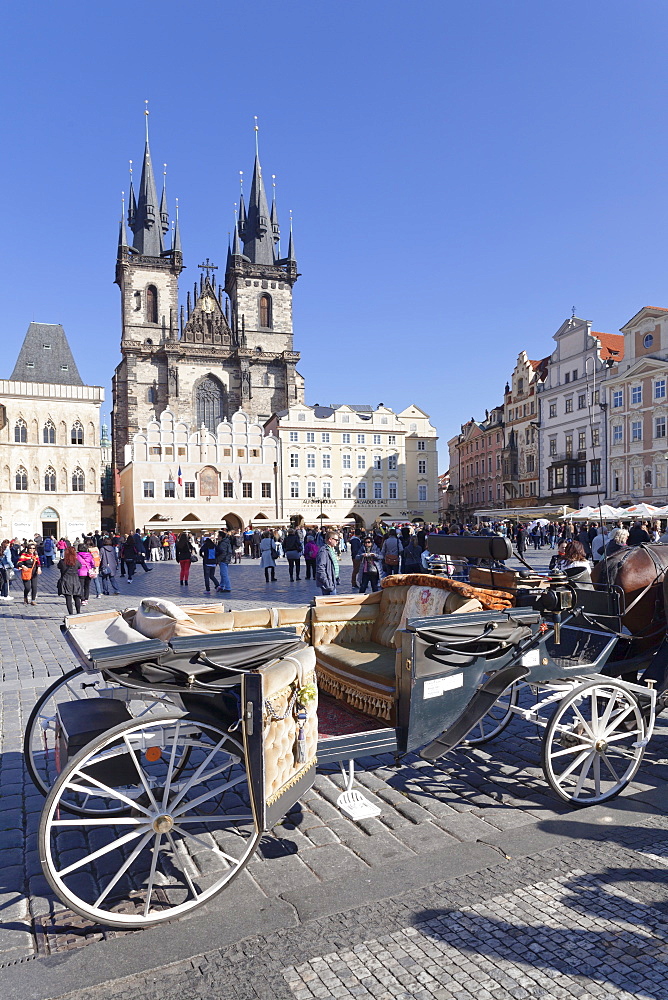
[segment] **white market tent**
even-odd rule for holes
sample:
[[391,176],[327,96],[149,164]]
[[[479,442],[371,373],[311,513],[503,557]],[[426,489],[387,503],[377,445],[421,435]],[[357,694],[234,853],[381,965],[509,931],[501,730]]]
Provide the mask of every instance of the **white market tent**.
[[480,520],[498,521],[511,520],[533,521],[539,518],[546,518],[550,520],[556,520],[564,516],[578,516],[579,512],[574,512],[570,515],[572,508],[566,505],[549,505],[544,506],[482,510],[475,511],[473,516]]

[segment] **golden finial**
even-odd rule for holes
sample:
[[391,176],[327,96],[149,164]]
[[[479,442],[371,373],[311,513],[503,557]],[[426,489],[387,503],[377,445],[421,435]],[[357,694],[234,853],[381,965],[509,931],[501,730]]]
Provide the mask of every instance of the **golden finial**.
[[145,100],[145,112],[144,112],[146,119],[146,140],[148,141],[149,136],[148,127],[148,116],[149,118],[148,100]]
[[132,183],[133,167],[133,161],[131,158],[129,161],[129,167],[130,179]]
[[258,116],[254,116],[255,126],[254,124],[255,140],[256,152],[256,156],[259,156],[258,131],[259,132],[258,120]]
[[243,170],[239,170],[240,180],[240,184],[241,192],[243,195]]
[[179,201],[178,197],[176,198],[175,199],[175,216],[177,221],[178,221],[179,213]]

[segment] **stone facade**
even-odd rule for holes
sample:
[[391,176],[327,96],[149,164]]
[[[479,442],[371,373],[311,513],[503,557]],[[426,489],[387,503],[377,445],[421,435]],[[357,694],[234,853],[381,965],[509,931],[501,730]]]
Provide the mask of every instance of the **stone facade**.
[[20,357],[26,357],[29,370],[37,369],[45,379],[51,369],[52,381],[35,382],[0,379],[0,532],[3,537],[32,538],[36,533],[73,538],[100,527],[100,499],[101,455],[99,433],[99,414],[105,391],[100,387],[83,385],[72,359],[67,364],[68,384],[59,384],[62,364],[53,365],[52,358],[72,358],[62,327],[54,324],[31,324]]
[[437,433],[425,413],[413,405],[398,414],[381,404],[374,410],[369,406],[356,407],[345,404],[326,407],[298,403],[272,417],[265,425],[266,431],[280,438],[281,517],[288,518],[301,515],[307,523],[316,524],[322,512],[323,522],[338,523],[351,517],[364,527],[379,519],[408,521],[418,516],[428,522],[438,517],[438,496]]
[[573,316],[563,323],[554,336],[556,347],[549,359],[546,379],[538,385],[540,408],[540,492],[546,503],[563,503],[576,508],[587,505],[597,506],[599,491],[602,500],[607,496],[604,425],[606,409],[606,379],[616,370],[624,352],[623,337],[592,331],[592,324]]
[[456,504],[458,516],[465,517],[470,516],[476,508],[498,506],[501,500],[502,486],[502,458],[504,446],[504,409],[502,405],[486,412],[485,421],[479,422],[472,419],[466,424],[462,425],[461,432],[453,442],[456,463],[458,471],[459,496]]
[[539,417],[537,395],[537,387],[546,377],[548,358],[537,361],[530,360],[525,350],[521,351],[510,382],[507,386],[504,398],[504,422],[506,430],[505,446],[502,457],[503,507],[535,506],[538,500],[539,490]]
[[[156,197],[147,139],[140,194],[136,204],[132,193],[128,220],[134,236],[133,246],[127,244],[125,222],[121,222],[115,279],[120,288],[122,318],[121,359],[113,379],[113,439],[115,468],[125,465],[125,449],[135,436],[167,410],[192,433],[203,426],[215,437],[219,421],[228,421],[240,409],[252,420],[263,423],[274,413],[304,399],[304,383],[296,368],[300,355],[293,350],[292,290],[298,276],[291,240],[287,259],[279,259],[274,247],[279,234],[275,204],[269,216],[257,157],[248,217],[243,204],[232,249],[228,252],[224,282],[216,284],[216,265],[201,265],[203,273],[179,307],[179,278],[184,265],[177,219],[170,250],[164,250],[159,229]],[[159,215],[163,232],[167,232],[167,201],[163,190]]]
[[668,309],[644,307],[622,329],[624,340],[624,359],[610,375],[607,383],[608,499],[614,505],[639,503],[644,500],[656,506],[668,504],[668,440],[666,434],[668,418]]
[[193,531],[226,525],[231,528],[242,528],[254,519],[277,520],[277,498],[279,442],[243,411],[234,412],[230,420],[219,423],[214,434],[204,427],[192,431],[189,422],[180,420],[170,409],[165,409],[160,417],[135,434],[125,450],[126,463],[120,473],[119,529],[127,533],[136,527],[178,531],[185,529]]

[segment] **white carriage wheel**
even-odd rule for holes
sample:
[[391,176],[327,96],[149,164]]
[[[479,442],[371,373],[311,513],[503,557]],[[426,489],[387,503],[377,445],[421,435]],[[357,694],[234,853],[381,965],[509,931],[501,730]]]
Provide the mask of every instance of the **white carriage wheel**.
[[[177,917],[209,901],[245,867],[261,837],[252,808],[242,745],[220,727],[175,714],[162,719],[126,723],[113,729],[83,749],[64,769],[48,796],[39,828],[39,851],[44,873],[54,891],[67,906],[90,920],[125,929],[147,927]],[[129,807],[126,816],[63,818],[59,806],[63,793],[93,784],[98,794]],[[188,748],[189,764],[179,777],[174,775],[174,760]],[[128,783],[133,774],[135,785]]]
[[[109,691],[121,694],[134,718],[142,718],[146,715],[166,714],[174,707],[166,704],[161,697],[144,690],[138,691],[134,698],[128,689],[97,672],[91,674],[79,666],[55,680],[39,697],[29,715],[24,734],[23,749],[26,767],[36,788],[46,797],[66,762],[61,760],[58,741],[56,711],[58,703],[109,696]],[[97,806],[78,797],[69,802],[62,801],[60,807],[78,815],[99,815],[108,813],[108,807]]]
[[644,754],[645,722],[637,699],[624,683],[616,680],[600,680],[583,683],[560,701],[547,726],[542,746],[542,764],[546,779],[559,797],[573,806],[585,806],[604,802],[616,796],[636,775]]
[[[490,710],[471,730],[462,742],[466,746],[482,746],[500,734],[510,722],[513,716],[513,708],[517,705],[519,696],[519,683],[515,682],[500,696]],[[481,683],[485,681],[488,675],[484,674]]]

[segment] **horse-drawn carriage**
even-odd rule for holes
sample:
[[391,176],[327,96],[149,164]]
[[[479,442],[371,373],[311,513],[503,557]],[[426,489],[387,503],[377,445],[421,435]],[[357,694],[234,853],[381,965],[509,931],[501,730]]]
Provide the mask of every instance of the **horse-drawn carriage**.
[[[314,781],[317,763],[349,762],[349,784],[343,805],[352,817],[365,802],[352,788],[355,758],[394,753],[396,760],[416,750],[425,761],[438,761],[460,744],[483,744],[501,732],[516,714],[544,728],[543,767],[547,781],[560,797],[576,806],[602,802],[619,793],[636,774],[653,730],[657,689],[628,676],[624,661],[610,663],[622,635],[623,594],[612,586],[581,588],[560,578],[516,590],[471,588],[428,577],[390,577],[380,594],[318,599],[309,607],[227,612],[210,606],[185,608],[152,599],[127,612],[107,612],[66,619],[63,629],[80,665],[42,694],[31,715],[25,737],[26,762],[37,786],[47,795],[39,832],[39,851],[45,875],[59,898],[80,914],[110,926],[142,927],[176,917],[210,900],[244,868],[263,836],[291,809]],[[510,556],[509,542],[499,537],[464,539],[436,536],[429,544],[440,553],[498,562]]]

